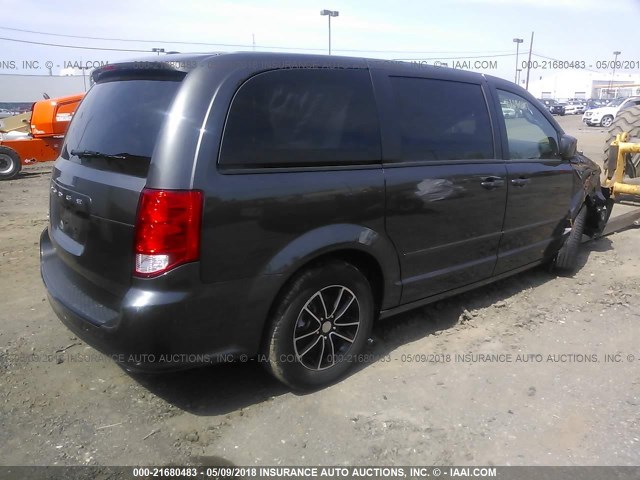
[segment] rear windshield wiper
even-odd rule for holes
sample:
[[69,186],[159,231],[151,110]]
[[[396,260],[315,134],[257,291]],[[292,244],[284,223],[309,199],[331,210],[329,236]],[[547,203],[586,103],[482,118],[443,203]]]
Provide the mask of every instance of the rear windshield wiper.
[[70,152],[71,154],[80,158],[98,158],[110,160],[123,160],[129,158],[144,158],[148,159],[149,157],[127,153],[109,154],[101,152],[89,150],[71,150]]
[[111,159],[118,160],[126,158],[120,155],[107,154],[102,152],[87,150],[71,150],[69,154],[76,156],[80,158],[98,158]]
[[80,158],[102,158],[106,160],[124,160],[128,158],[140,158],[150,160],[150,158],[145,155],[137,155],[133,153],[129,153],[125,152],[121,153],[108,153],[98,152],[94,150],[72,150],[69,152],[70,154]]
[[89,167],[107,171],[111,171],[133,175],[141,177],[145,177],[147,174],[151,158],[150,156],[140,155],[123,152],[124,153],[108,154],[103,152],[88,150],[74,150],[68,152],[73,156],[77,157],[80,163]]

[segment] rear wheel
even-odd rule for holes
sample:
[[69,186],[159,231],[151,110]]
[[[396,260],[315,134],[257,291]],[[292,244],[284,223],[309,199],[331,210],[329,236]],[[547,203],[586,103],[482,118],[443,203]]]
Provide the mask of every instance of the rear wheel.
[[18,154],[11,148],[0,146],[0,180],[9,180],[15,178],[21,170],[21,163]]
[[370,286],[365,276],[351,264],[336,261],[305,270],[289,283],[275,310],[266,338],[267,342],[268,368],[275,377],[294,389],[310,389],[325,386],[340,378],[358,358],[365,346],[372,327],[374,315],[374,302]]
[[[640,106],[634,106],[619,113],[609,128],[607,137],[604,147],[604,167],[607,178],[612,178],[615,170],[615,162],[609,165],[609,157],[611,149],[611,142],[614,141],[617,135],[626,132],[629,134],[629,141],[634,142],[640,142]],[[631,178],[636,178],[640,170],[640,154],[627,154],[625,161],[626,162],[625,171],[626,175]]]
[[572,229],[569,236],[557,254],[555,262],[555,268],[564,272],[570,272],[576,269],[579,247],[581,243],[587,217],[587,208],[584,204],[576,217],[573,223]]

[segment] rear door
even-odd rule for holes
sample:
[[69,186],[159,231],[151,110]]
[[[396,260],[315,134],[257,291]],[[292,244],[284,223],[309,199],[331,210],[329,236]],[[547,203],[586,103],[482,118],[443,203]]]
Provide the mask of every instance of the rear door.
[[504,129],[503,138],[508,177],[507,185],[508,199],[504,224],[504,234],[500,244],[496,275],[538,261],[552,253],[547,250],[554,240],[558,240],[563,232],[570,206],[574,172],[570,162],[561,160],[559,153],[559,138],[561,133],[542,112],[536,103],[526,98],[516,89],[511,90],[506,83],[497,89],[497,98],[500,103],[509,105],[518,113],[512,118],[507,118],[499,112]]
[[374,71],[374,82],[383,118],[384,158],[386,189],[386,228],[400,256],[403,286],[402,303],[417,300],[489,277],[495,266],[506,202],[506,169],[503,161],[497,158],[486,88],[479,78],[461,75],[459,79],[451,79],[435,69],[432,76],[404,76],[380,70]]
[[50,189],[50,220],[49,233],[59,258],[69,267],[101,289],[116,295],[121,295],[130,283],[133,266],[133,247],[134,225],[140,192],[144,187],[158,133],[180,84],[178,79],[168,80],[166,76],[156,79],[148,76],[144,79],[128,77],[96,84],[85,97],[77,111],[69,128],[61,154],[54,167]]

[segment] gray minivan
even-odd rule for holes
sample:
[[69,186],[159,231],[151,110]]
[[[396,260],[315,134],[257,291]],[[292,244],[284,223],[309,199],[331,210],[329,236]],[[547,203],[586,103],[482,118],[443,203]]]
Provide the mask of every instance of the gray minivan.
[[[581,234],[598,235],[607,220],[611,205],[599,182],[599,167],[576,151],[576,145],[535,98],[511,82],[471,72],[370,59],[285,54],[239,53],[231,54],[169,55],[140,61],[111,64],[93,72],[94,85],[77,110],[53,170],[50,188],[50,224],[41,236],[41,272],[54,311],[71,330],[131,369],[168,369],[246,358],[262,361],[278,379],[295,388],[318,387],[337,380],[360,357],[374,321],[548,262],[566,270],[574,266]],[[503,117],[503,104],[518,110],[519,116]]]

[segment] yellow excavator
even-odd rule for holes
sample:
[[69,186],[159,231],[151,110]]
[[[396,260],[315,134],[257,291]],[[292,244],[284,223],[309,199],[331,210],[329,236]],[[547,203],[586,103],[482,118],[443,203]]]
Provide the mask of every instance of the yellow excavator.
[[624,195],[632,195],[640,197],[640,105],[620,111],[609,128],[604,150],[604,170],[605,178],[602,186],[610,188],[613,199],[618,200]]

